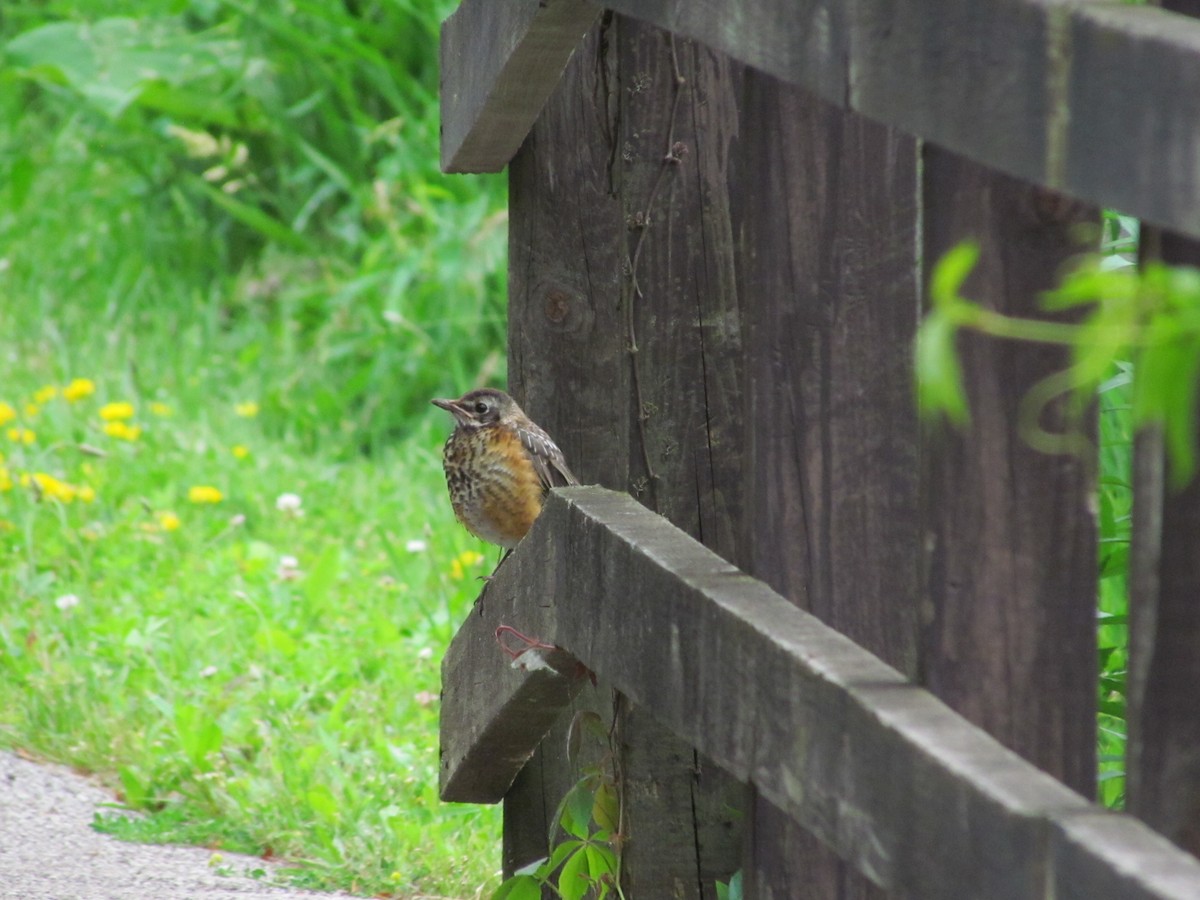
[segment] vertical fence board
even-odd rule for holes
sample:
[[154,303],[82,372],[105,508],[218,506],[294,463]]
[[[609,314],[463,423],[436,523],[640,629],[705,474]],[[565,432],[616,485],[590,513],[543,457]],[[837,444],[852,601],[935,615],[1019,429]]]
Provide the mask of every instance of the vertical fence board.
[[[593,28],[567,67],[562,79],[510,167],[509,387],[529,414],[553,435],[576,473],[585,481],[613,485],[624,484],[628,476],[624,445],[628,438],[628,376],[620,330],[620,252],[611,235],[621,230],[620,209],[612,194],[609,179],[610,113],[601,101],[606,70],[601,29]],[[557,804],[579,777],[565,755],[570,716],[563,716],[517,779],[504,802],[504,869],[506,874],[546,854],[549,830]],[[594,689],[585,688],[573,710],[590,709],[610,719],[609,688],[603,682]]]
[[[738,286],[747,314],[746,508],[741,554],[735,562],[907,674],[916,675],[918,559],[917,429],[911,382],[910,347],[918,310],[916,141],[827,105],[799,89],[749,71],[739,100],[741,127],[730,162],[738,259]],[[844,865],[770,803],[759,798],[753,811],[751,844],[746,851],[748,895],[761,898],[877,896],[879,891]]]
[[[1171,487],[1161,434],[1150,432],[1139,435],[1135,445],[1133,529],[1130,588],[1130,648],[1128,692],[1127,809],[1192,854],[1200,855],[1200,693],[1195,689],[1200,677],[1200,478],[1181,489]],[[1142,259],[1158,259],[1170,264],[1200,266],[1200,242],[1151,228],[1143,228],[1141,238]],[[1200,2],[1190,11],[1200,15]]]
[[[965,336],[960,345],[973,422],[962,433],[940,433],[930,441],[927,465],[928,612],[922,661],[924,683],[949,705],[1026,758],[1086,796],[1093,796],[1095,780],[1095,528],[1089,506],[1090,472],[1085,458],[1038,453],[1025,442],[1019,404],[1030,388],[1066,363],[1066,353],[1058,349]],[[966,285],[965,294],[1005,313],[1027,315],[1036,313],[1038,293],[1054,284],[1061,266],[1082,249],[1079,225],[1095,222],[1095,212],[1060,196],[988,170],[938,148],[925,147],[925,258],[930,266],[959,241],[973,237],[982,245],[981,263]],[[1048,430],[1062,429],[1060,409],[1053,406],[1040,420]]]
[[[727,466],[727,442],[710,443],[705,434],[739,433],[738,411],[717,429],[707,430],[709,390],[736,398],[738,373],[715,365],[740,345],[736,315],[721,340],[710,336],[713,309],[731,301],[702,259],[733,259],[728,240],[710,245],[721,224],[710,195],[724,186],[698,181],[696,151],[674,164],[664,161],[672,121],[694,147],[676,107],[674,64],[663,32],[608,16],[584,43],[510,170],[510,383],[528,411],[554,435],[580,478],[631,492],[710,544],[733,532],[725,498],[737,494],[717,473]],[[715,897],[714,880],[727,879],[738,866],[740,787],[647,715],[626,708],[617,727],[626,828],[622,875],[631,896]],[[506,818],[553,807],[577,777],[563,762],[560,724],[531,763],[540,776],[521,777],[506,802]],[[687,59],[689,89],[701,90],[714,77]],[[544,847],[506,848],[506,862],[513,865],[544,853]],[[654,218],[634,223],[638,207]],[[676,224],[687,224],[687,233],[673,233]],[[634,269],[641,293],[634,297]],[[630,353],[636,334],[640,353]],[[715,364],[705,378],[705,359]]]
[[[1161,435],[1151,432],[1139,435],[1134,448],[1134,497],[1130,579],[1130,630],[1127,696],[1127,809],[1192,854],[1200,855],[1200,697],[1195,687],[1200,677],[1200,556],[1196,547],[1200,534],[1200,479],[1177,491],[1169,489]],[[1178,265],[1200,266],[1200,242],[1169,231],[1144,226],[1141,233],[1141,257]],[[1200,0],[1163,0],[1164,9],[1200,18]]]

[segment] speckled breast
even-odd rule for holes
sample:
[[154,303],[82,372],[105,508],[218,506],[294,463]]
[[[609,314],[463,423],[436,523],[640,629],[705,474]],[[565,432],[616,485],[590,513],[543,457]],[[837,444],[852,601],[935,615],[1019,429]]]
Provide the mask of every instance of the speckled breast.
[[456,517],[472,534],[511,550],[527,532],[540,512],[544,501],[543,488],[527,452],[514,432],[500,425],[472,429],[456,428],[444,447],[444,467],[451,501]]

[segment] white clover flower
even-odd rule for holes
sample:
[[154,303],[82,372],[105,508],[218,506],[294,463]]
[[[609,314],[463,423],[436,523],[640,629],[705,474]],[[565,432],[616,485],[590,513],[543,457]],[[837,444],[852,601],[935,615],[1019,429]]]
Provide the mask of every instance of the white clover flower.
[[276,572],[278,578],[285,581],[294,580],[300,576],[301,572],[298,559],[294,556],[288,555],[280,556]]
[[66,594],[59,597],[54,601],[57,608],[64,611],[78,606],[80,602],[80,598],[74,594]]
[[297,515],[301,515],[302,498],[298,495],[290,492],[279,495],[275,502],[276,509],[287,514]]
[[408,541],[405,546],[406,550],[411,553],[421,553],[426,551],[428,546],[426,541],[421,539],[413,539]]

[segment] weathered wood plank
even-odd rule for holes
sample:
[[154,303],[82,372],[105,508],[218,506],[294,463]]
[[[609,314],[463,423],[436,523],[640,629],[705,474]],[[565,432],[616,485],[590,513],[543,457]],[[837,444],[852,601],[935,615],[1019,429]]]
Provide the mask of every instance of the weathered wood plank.
[[[928,607],[922,658],[922,683],[957,711],[1027,759],[1089,797],[1095,785],[1095,658],[1096,537],[1091,503],[1093,480],[1086,454],[1094,445],[1094,418],[1069,422],[1063,397],[1033,417],[1023,404],[1030,391],[1070,363],[1068,349],[964,335],[960,342],[965,386],[973,415],[969,428],[930,435],[925,453]],[[960,241],[973,237],[981,246],[980,263],[963,288],[966,296],[1009,315],[1040,316],[1039,295],[1056,283],[1061,269],[1088,247],[1079,235],[1098,232],[1097,211],[1046,189],[1036,188],[937,148],[925,148],[925,260],[935,261]],[[1080,440],[1055,455],[1031,446],[1032,438],[1047,433],[1074,431]]]
[[[741,419],[706,410],[710,394],[729,395],[739,372],[727,363],[737,347],[738,322],[716,312],[729,304],[728,291],[709,273],[733,254],[721,239],[724,181],[696,176],[697,160],[710,152],[689,121],[680,121],[676,138],[692,147],[683,166],[664,162],[676,87],[668,42],[662,33],[641,23],[608,17],[590,34],[511,167],[509,378],[513,392],[558,441],[581,479],[636,490],[681,526],[727,553],[732,528],[728,484],[712,478],[738,466],[706,441],[705,422],[714,419],[713,440],[738,431]],[[704,900],[715,896],[714,880],[727,878],[738,867],[740,785],[697,758],[693,750],[651,717],[620,702],[616,756],[627,781],[622,877],[627,895]],[[506,798],[506,844],[517,861],[515,815],[553,807],[580,775],[565,760],[559,727],[535,758],[541,781],[519,782],[519,795]],[[732,88],[714,78],[710,50],[700,60],[682,55],[689,89],[709,96],[715,132],[729,131],[733,107],[719,99]],[[655,220],[637,269],[643,296],[633,297],[634,245],[646,231],[630,227],[637,209],[651,210]],[[657,250],[660,235],[671,244],[679,258]],[[723,336],[712,332],[712,320],[729,324]],[[661,183],[657,203],[648,198],[653,183]],[[660,480],[652,483],[646,469],[647,457]],[[667,362],[678,369],[667,376],[659,365]],[[639,334],[637,361],[629,348]],[[688,222],[688,229],[672,229],[671,222]],[[704,381],[705,357],[714,365]],[[612,721],[612,701],[601,717]]]
[[[514,660],[499,682],[487,685],[488,689],[470,693],[477,705],[453,704],[441,708],[441,729],[449,733],[471,735],[465,746],[482,755],[454,760],[440,769],[445,779],[440,786],[442,798],[449,800],[471,801],[480,796],[503,796],[532,754],[529,737],[531,732],[541,737],[552,727],[588,679],[586,670],[572,657],[563,651],[528,650]],[[485,656],[500,649],[502,637],[494,634],[490,638],[476,631],[463,634],[472,643],[468,651],[473,657]],[[451,772],[458,780],[449,779]]]
[[[1130,629],[1128,679],[1127,809],[1192,854],[1200,855],[1200,694],[1195,687],[1200,677],[1200,575],[1200,478],[1179,490],[1171,484],[1161,433],[1151,429],[1138,436],[1134,449],[1134,494],[1130,581]],[[1142,259],[1161,260],[1171,264],[1200,266],[1200,243],[1154,229],[1142,229]]]
[[[496,682],[494,670],[509,665],[501,651],[482,659],[463,652],[471,632],[491,634],[503,623],[565,648],[594,670],[609,674],[618,689],[817,835],[872,880],[905,896],[927,898],[1088,897],[1066,881],[1086,868],[1088,884],[1107,885],[1100,897],[1192,898],[1200,891],[1200,864],[1130,817],[1102,813],[1066,787],[1005,749],[891,668],[710,552],[626,496],[592,487],[556,491],[529,537],[499,570],[447,654],[444,705],[470,703],[469,694]],[[1111,852],[1120,845],[1144,847],[1161,864],[1154,872],[1135,869],[1128,854]],[[465,747],[464,735],[443,734],[447,744]],[[443,764],[469,753],[446,753]]]
[[1058,0],[858,0],[832,4],[825,0],[748,0],[698,3],[679,0],[605,0],[606,7],[702,42],[767,73],[809,89],[830,102],[901,129],[1009,174],[1200,237],[1200,24],[1151,7]]
[[[916,140],[822,101],[806,90],[749,69],[736,96],[740,122],[736,142],[724,159],[731,184],[732,235],[741,251],[735,261],[737,295],[744,320],[745,405],[741,534],[731,561],[912,678],[917,674],[920,545],[918,428],[912,396],[911,348],[919,307]],[[848,899],[879,891],[768,802],[759,797],[751,819],[743,866],[747,897],[792,899],[801,883],[809,897]]]
[[583,36],[600,15],[600,8],[580,0],[465,0],[443,24],[441,34],[442,171],[450,172],[475,172],[498,171],[506,165],[525,138]]

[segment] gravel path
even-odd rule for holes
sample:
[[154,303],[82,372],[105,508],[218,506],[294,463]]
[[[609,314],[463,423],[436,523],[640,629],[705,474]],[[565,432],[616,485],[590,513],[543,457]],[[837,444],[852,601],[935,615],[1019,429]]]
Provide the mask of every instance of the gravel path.
[[270,869],[270,865],[257,858],[222,853],[221,868],[234,874],[222,876],[209,865],[213,853],[202,848],[127,843],[92,830],[91,823],[99,805],[113,802],[111,793],[63,767],[34,763],[7,752],[0,752],[0,898],[11,900],[139,900],[290,900],[302,898],[349,896],[277,888],[241,874],[249,869]]

